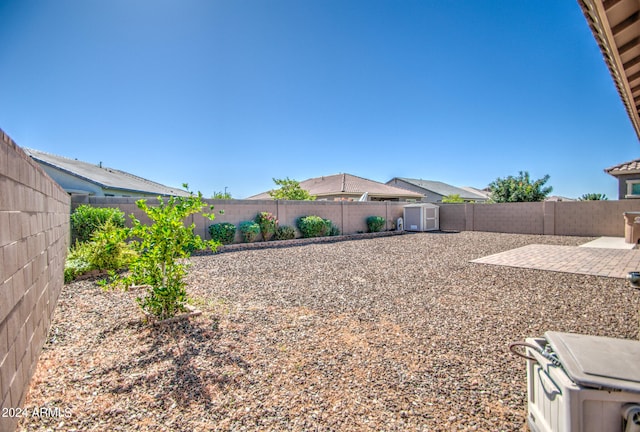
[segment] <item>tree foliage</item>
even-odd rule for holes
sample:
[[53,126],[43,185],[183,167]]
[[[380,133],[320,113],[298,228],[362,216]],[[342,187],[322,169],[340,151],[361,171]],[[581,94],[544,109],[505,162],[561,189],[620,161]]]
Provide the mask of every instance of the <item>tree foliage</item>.
[[442,199],[442,203],[464,203],[464,199],[462,198],[461,198],[459,194],[452,194],[450,195],[444,196]]
[[217,191],[215,191],[212,196],[212,200],[213,199],[230,200],[233,199],[231,193],[227,192]]
[[590,201],[595,200],[593,201],[604,200],[608,200],[606,194],[594,193],[587,193],[589,194],[584,194],[580,197],[577,199],[580,201]]
[[158,205],[148,206],[145,199],[136,202],[137,207],[145,213],[152,223],[144,224],[133,215],[131,217],[132,227],[126,230],[127,237],[132,239],[131,246],[137,252],[137,256],[130,265],[131,275],[116,278],[114,285],[121,284],[127,287],[133,284],[143,284],[149,287],[145,297],[140,297],[136,300],[144,310],[159,319],[169,318],[180,312],[184,311],[187,297],[184,278],[189,264],[185,259],[189,257],[192,251],[210,247],[214,252],[220,243],[213,241],[204,241],[194,233],[195,224],[185,225],[185,218],[198,213],[212,220],[215,215],[202,212],[205,205],[202,199],[202,193],[185,197],[171,197],[165,201],[158,196]]
[[489,185],[492,201],[499,203],[512,202],[532,202],[543,201],[553,189],[551,186],[544,187],[551,176],[545,175],[543,178],[532,181],[528,172],[524,171],[520,171],[517,177],[510,176],[497,179]]
[[70,217],[71,228],[72,244],[76,244],[76,241],[83,242],[91,242],[92,234],[105,224],[109,222],[117,227],[124,228],[125,224],[125,217],[123,212],[117,208],[105,208],[93,207],[89,205],[82,205],[74,210]]
[[301,188],[299,182],[288,178],[282,179],[277,179],[273,178],[274,183],[280,187],[279,189],[275,189],[268,192],[271,197],[275,200],[313,200],[317,199],[306,190]]

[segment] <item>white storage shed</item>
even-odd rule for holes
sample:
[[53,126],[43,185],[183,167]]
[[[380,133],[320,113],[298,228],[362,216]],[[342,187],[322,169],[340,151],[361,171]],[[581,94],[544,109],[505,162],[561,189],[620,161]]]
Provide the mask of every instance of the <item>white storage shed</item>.
[[407,231],[430,231],[439,230],[439,206],[429,203],[422,203],[418,204],[411,204],[403,207],[404,215],[404,229]]

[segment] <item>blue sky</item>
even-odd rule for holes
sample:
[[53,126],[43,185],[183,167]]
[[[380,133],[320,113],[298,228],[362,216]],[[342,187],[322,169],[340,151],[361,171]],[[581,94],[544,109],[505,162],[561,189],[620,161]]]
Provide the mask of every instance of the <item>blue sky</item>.
[[344,172],[383,182],[397,176],[443,181],[458,186],[486,187],[493,180],[527,170],[534,179],[549,173],[553,194],[574,197],[595,191],[617,199],[616,181],[602,169],[639,157],[639,143],[601,54],[576,1],[548,1],[306,0],[112,0],[0,1],[0,127],[20,145],[121,169],[174,187],[185,182],[208,197],[227,188],[234,198],[243,198],[275,187],[272,178],[304,179]]

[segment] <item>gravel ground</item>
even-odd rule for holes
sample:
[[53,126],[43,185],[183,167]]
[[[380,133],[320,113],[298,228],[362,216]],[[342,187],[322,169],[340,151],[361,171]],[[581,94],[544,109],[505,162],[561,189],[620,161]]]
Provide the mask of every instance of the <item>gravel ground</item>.
[[466,232],[446,234],[424,233],[278,248],[242,250],[191,258],[188,292],[203,314],[189,321],[163,326],[146,326],[130,292],[103,292],[92,280],[65,285],[25,405],[27,409],[50,407],[70,415],[57,418],[22,418],[18,430],[183,431],[232,430],[356,431],[407,430],[442,431],[461,430],[526,431],[526,377],[524,360],[509,353],[507,344],[551,330],[637,339],[640,291],[629,288],[625,280],[475,264],[468,261],[528,244],[578,245],[592,239]]

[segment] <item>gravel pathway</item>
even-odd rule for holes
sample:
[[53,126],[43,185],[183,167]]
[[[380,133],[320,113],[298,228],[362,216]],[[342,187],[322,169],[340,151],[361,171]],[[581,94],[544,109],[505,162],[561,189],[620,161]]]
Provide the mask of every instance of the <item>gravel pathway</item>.
[[192,258],[188,288],[193,304],[205,312],[190,322],[154,327],[144,325],[134,302],[135,293],[103,292],[91,280],[65,285],[25,406],[29,409],[46,406],[72,413],[67,418],[23,418],[19,430],[82,430],[205,431],[209,430],[434,431],[468,430],[505,431],[525,430],[526,394],[524,361],[508,353],[507,344],[551,330],[636,339],[640,293],[619,279],[476,264],[470,260],[530,244],[580,245],[590,239],[582,238],[465,232],[448,234],[422,233],[281,248],[242,250]]

